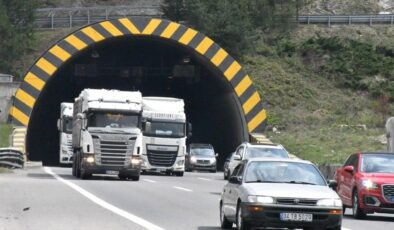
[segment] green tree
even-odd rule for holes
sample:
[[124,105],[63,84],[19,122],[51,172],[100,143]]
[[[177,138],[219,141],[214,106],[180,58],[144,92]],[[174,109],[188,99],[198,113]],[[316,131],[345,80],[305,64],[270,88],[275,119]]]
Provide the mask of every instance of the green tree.
[[23,56],[29,49],[32,44],[33,38],[34,11],[36,6],[34,1],[28,0],[0,0],[0,65],[0,72],[13,73],[12,63]]
[[[174,20],[185,20],[188,24],[205,33],[234,54],[241,54],[249,51],[253,51],[254,43],[262,34],[269,34],[274,31],[285,32],[292,28],[294,24],[292,20],[295,15],[299,1],[295,0],[195,0],[175,0],[177,1],[166,0],[164,5],[163,12],[167,18]],[[176,14],[176,12],[182,12],[182,14]]]

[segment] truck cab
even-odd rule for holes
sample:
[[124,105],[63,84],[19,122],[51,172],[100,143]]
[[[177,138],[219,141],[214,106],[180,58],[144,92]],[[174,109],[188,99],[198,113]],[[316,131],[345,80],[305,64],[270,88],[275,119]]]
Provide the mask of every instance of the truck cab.
[[59,163],[62,164],[71,164],[73,159],[72,138],[72,134],[73,112],[73,103],[67,103],[63,102],[60,106],[60,117],[58,120],[57,125],[59,132]]
[[185,159],[186,147],[187,129],[186,116],[184,112],[184,103],[182,99],[163,97],[143,97],[142,101],[143,107],[142,118],[143,116],[143,123],[142,127],[143,133],[143,142],[142,167],[142,172],[164,172],[169,175],[174,174],[177,176],[183,176],[185,169]]
[[118,175],[120,179],[126,179],[139,180],[141,163],[140,158],[142,150],[141,116],[142,108],[141,104],[142,96],[140,92],[132,92],[113,90],[105,90],[85,89],[75,101],[74,105],[73,140],[74,159],[73,164],[73,175],[83,179],[89,177],[93,174],[107,174]]

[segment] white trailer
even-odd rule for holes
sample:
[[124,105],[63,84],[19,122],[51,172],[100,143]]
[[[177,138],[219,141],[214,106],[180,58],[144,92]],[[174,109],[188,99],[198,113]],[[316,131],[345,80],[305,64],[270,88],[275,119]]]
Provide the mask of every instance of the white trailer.
[[184,102],[182,99],[163,97],[143,97],[142,101],[143,107],[143,111],[142,115],[143,119],[143,147],[142,162],[142,171],[151,172],[164,172],[167,174],[174,174],[178,176],[183,176],[185,169],[186,137],[188,136],[187,132],[186,117],[184,110]]
[[63,102],[60,106],[60,117],[58,120],[57,125],[59,132],[59,160],[60,164],[68,164],[72,163],[73,154],[72,143],[72,134],[73,112],[73,103],[67,103]]
[[73,121],[73,137],[72,137],[74,156],[73,165],[73,175],[83,179],[95,174],[109,174],[118,175],[120,179],[126,179],[139,180],[141,165],[140,156],[142,152],[141,116],[142,110],[142,96],[140,92],[132,92],[113,90],[106,90],[86,89],[81,92],[79,97],[75,99]]

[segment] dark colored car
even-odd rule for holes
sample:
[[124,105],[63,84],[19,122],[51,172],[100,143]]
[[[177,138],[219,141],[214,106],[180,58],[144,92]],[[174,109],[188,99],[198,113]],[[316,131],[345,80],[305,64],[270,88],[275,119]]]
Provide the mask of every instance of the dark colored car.
[[228,178],[229,172],[229,164],[230,162],[233,158],[235,154],[235,152],[234,152],[230,154],[226,159],[224,163],[223,171],[224,173],[224,179],[226,180],[230,179]]
[[217,170],[217,161],[216,159],[217,155],[214,150],[213,146],[209,144],[190,144],[187,152],[185,165],[186,169],[186,171],[199,170],[207,170],[211,172],[216,172]]
[[342,200],[344,210],[347,208],[353,208],[353,217],[360,219],[364,218],[369,213],[394,213],[394,153],[374,153],[360,152],[351,155],[346,161],[344,165],[336,170],[335,179],[338,185],[336,190]]

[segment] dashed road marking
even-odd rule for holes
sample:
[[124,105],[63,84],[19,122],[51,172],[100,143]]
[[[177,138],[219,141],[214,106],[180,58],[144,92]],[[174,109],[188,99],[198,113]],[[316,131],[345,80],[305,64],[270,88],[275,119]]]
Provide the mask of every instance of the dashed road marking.
[[129,220],[130,221],[143,227],[149,230],[164,230],[164,229],[146,220],[134,215],[111,204],[99,198],[86,190],[75,184],[69,181],[62,178],[55,173],[49,168],[48,167],[44,167],[44,171],[49,174],[53,176],[54,178],[67,185],[87,198],[93,202],[110,211]]
[[148,179],[144,179],[142,180],[148,182],[152,183],[156,183],[156,181]]
[[185,191],[190,192],[192,192],[192,190],[186,188],[175,186],[173,188]]
[[198,177],[198,179],[207,181],[211,181],[211,179],[206,178]]

